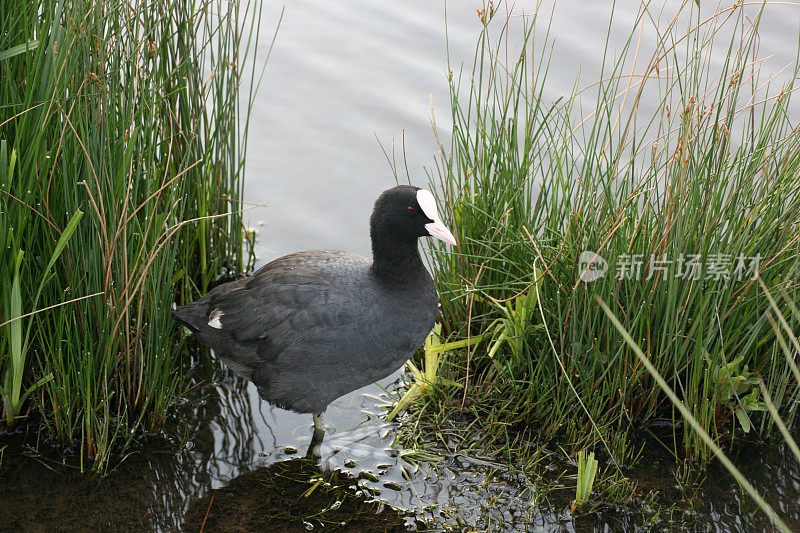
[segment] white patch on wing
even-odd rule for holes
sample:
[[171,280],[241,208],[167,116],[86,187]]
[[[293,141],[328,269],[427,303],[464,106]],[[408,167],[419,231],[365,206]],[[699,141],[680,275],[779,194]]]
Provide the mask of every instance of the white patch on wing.
[[216,329],[222,329],[221,318],[224,314],[221,309],[214,309],[209,315],[208,325]]
[[435,199],[431,192],[425,189],[419,189],[416,194],[416,198],[419,205],[422,210],[427,217],[436,222],[439,218]]

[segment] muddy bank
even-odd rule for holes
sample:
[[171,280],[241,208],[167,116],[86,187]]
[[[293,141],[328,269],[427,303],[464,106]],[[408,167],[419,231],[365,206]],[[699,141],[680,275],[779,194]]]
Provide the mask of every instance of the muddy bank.
[[77,465],[61,463],[54,454],[49,458],[23,446],[16,439],[0,438],[7,445],[0,469],[0,531],[99,531],[103,530],[134,531],[175,528],[179,524],[182,501],[180,476],[175,474],[181,462],[177,456],[171,469],[167,459],[173,455],[166,450],[161,454],[136,452],[130,455],[106,478],[100,479],[81,473]]
[[0,447],[6,444],[0,469],[0,531],[121,531],[264,531],[286,532],[307,531],[310,526],[327,531],[360,532],[407,532],[406,517],[391,507],[373,499],[372,494],[356,487],[356,481],[338,472],[323,474],[311,460],[297,459],[281,462],[243,474],[219,489],[203,490],[200,484],[181,474],[182,454],[167,449],[133,452],[104,479],[96,479],[80,472],[77,466],[64,464],[24,448],[16,439],[5,437]]
[[190,532],[206,531],[249,532],[253,531],[292,532],[315,530],[346,532],[396,532],[407,531],[404,517],[395,510],[372,498],[369,493],[358,489],[354,481],[338,472],[323,475],[311,460],[295,459],[243,474],[230,482],[227,486],[193,502],[185,516],[183,531]]

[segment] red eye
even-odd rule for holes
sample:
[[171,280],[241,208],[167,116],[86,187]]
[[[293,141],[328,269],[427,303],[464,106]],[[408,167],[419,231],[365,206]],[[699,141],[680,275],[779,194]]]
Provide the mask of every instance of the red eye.
[[415,209],[413,206],[408,206],[408,213],[411,214],[415,213],[416,210]]

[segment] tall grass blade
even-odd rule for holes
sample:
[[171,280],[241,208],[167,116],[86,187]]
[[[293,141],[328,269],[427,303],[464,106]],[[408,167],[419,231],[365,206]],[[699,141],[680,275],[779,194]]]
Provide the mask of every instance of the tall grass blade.
[[35,49],[38,47],[39,43],[38,41],[30,41],[30,42],[23,44],[4,50],[0,51],[0,61],[2,61]]

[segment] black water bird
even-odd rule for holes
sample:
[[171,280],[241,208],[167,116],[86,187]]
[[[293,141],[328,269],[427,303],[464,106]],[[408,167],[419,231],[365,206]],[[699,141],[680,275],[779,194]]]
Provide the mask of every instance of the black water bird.
[[403,365],[424,340],[433,327],[438,311],[437,294],[433,282],[420,257],[417,245],[418,237],[433,236],[455,246],[455,238],[438,217],[434,196],[427,190],[410,186],[397,186],[382,193],[376,201],[370,220],[372,261],[359,255],[337,250],[316,250],[293,253],[270,262],[249,277],[218,286],[201,299],[174,310],[174,320],[187,327],[206,344],[237,374],[253,382],[264,399],[282,408],[314,415],[314,433],[308,453],[315,453],[324,435],[322,413],[332,401],[345,394],[386,377]]

